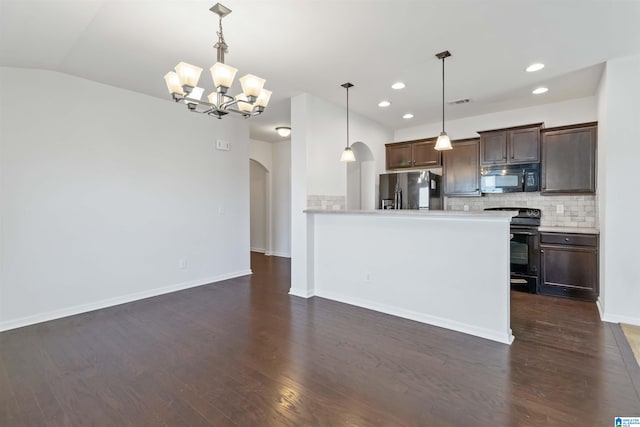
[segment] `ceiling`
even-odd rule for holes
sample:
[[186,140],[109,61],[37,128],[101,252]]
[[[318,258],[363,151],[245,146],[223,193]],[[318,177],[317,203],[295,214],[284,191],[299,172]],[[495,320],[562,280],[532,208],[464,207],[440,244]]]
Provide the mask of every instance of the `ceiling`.
[[[441,63],[434,54],[448,49],[453,56],[446,60],[446,100],[471,98],[468,104],[446,106],[447,118],[456,118],[594,95],[606,60],[640,52],[640,1],[626,0],[222,0],[233,12],[222,20],[229,51],[225,62],[239,69],[238,76],[251,72],[268,80],[265,87],[274,92],[269,107],[262,116],[251,118],[251,138],[274,142],[282,139],[273,130],[278,125],[290,125],[290,97],[306,92],[344,106],[346,91],[339,85],[348,81],[355,85],[350,91],[350,109],[393,130],[441,120]],[[163,76],[181,60],[205,68],[201,82],[209,92],[213,88],[207,69],[215,63],[217,16],[208,10],[217,0],[0,0],[0,65],[54,70],[169,100]],[[525,73],[524,68],[534,62],[543,62],[547,67],[536,73]],[[530,91],[541,84],[550,88],[546,94],[535,96]],[[401,80],[408,86],[402,91],[391,90],[391,83]],[[385,98],[393,104],[384,110],[376,105]],[[405,111],[415,114],[412,120],[401,119]],[[237,81],[231,93],[240,92]]]

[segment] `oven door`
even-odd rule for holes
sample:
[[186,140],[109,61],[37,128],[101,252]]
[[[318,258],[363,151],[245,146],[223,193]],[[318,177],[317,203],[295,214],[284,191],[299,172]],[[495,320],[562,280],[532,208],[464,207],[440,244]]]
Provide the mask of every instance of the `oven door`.
[[535,293],[537,288],[539,273],[540,258],[539,249],[539,235],[536,229],[524,227],[513,227],[512,225],[511,230],[512,237],[510,241],[510,257],[511,279],[512,289],[525,291]]

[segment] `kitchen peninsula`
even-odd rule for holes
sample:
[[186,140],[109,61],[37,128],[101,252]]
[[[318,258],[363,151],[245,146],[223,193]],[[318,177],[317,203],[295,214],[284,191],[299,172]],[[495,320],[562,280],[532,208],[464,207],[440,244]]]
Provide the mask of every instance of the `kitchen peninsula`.
[[342,210],[306,210],[307,224],[307,258],[304,263],[306,283],[292,283],[290,294],[303,297],[318,296],[509,344],[513,341],[510,325],[509,242],[511,212],[470,212],[395,210],[356,211]]

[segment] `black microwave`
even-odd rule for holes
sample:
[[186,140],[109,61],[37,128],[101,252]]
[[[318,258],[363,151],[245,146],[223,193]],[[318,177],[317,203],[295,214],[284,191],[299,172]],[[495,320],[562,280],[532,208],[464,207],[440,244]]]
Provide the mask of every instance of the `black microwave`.
[[538,163],[531,164],[509,165],[486,167],[481,169],[481,193],[529,192],[539,191],[539,182],[540,176]]

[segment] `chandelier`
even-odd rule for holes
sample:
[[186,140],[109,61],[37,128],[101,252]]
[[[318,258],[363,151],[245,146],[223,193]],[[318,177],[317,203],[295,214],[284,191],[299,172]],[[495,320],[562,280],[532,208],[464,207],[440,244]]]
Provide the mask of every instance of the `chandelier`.
[[224,63],[224,56],[229,50],[224,38],[221,19],[232,11],[228,8],[218,3],[209,9],[219,16],[218,42],[214,46],[217,51],[217,61],[210,69],[214,85],[216,90],[207,96],[207,100],[201,99],[205,89],[197,86],[203,68],[182,62],[175,66],[175,71],[168,72],[164,77],[169,93],[176,102],[183,102],[190,111],[214,116],[220,119],[229,113],[241,114],[245,118],[261,114],[267,106],[272,92],[263,88],[265,80],[252,74],[247,74],[239,79],[243,92],[234,97],[226,94],[232,85],[236,74],[238,70]]

